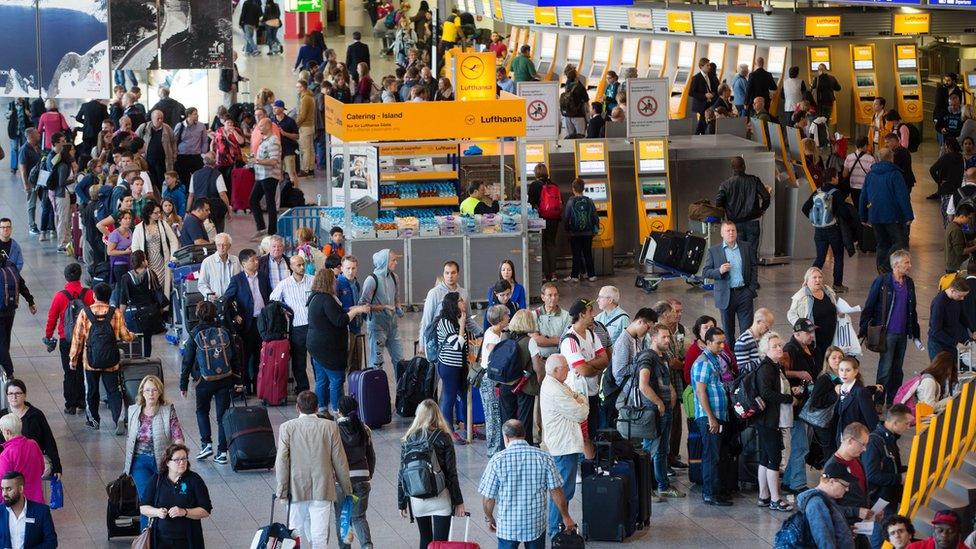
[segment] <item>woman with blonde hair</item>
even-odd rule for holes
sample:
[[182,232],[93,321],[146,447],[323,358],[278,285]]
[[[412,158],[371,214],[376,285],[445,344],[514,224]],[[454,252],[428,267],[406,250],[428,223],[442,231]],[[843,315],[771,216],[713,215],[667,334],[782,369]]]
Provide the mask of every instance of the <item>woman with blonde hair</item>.
[[921,378],[916,393],[917,402],[926,404],[932,407],[935,413],[942,412],[951,398],[958,381],[958,368],[956,364],[956,355],[945,350],[936,355],[930,366],[921,372]]
[[[143,378],[139,386],[135,404],[129,406],[126,417],[128,428],[125,450],[124,472],[132,476],[141,502],[151,480],[159,471],[157,467],[170,444],[184,444],[184,436],[180,422],[173,404],[167,401],[164,394],[164,384],[160,378],[152,374]],[[141,517],[143,529],[148,524],[148,517]]]
[[812,138],[807,137],[801,140],[800,145],[801,152],[804,158],[807,170],[808,170],[813,183],[816,188],[820,188],[823,181],[826,169],[817,144]]
[[803,286],[791,297],[791,304],[787,314],[787,320],[792,326],[801,318],[811,320],[816,327],[815,334],[815,363],[823,363],[825,350],[834,340],[837,324],[837,299],[835,291],[825,284],[823,272],[819,267],[809,267],[804,275]]
[[759,452],[758,482],[759,488],[758,506],[781,512],[789,512],[794,509],[787,500],[780,498],[780,465],[782,461],[784,445],[782,429],[793,427],[793,407],[794,395],[802,393],[803,387],[791,388],[781,364],[784,353],[783,348],[784,342],[779,334],[771,331],[764,335],[759,343],[759,352],[764,357],[756,371],[756,383],[759,395],[765,403],[765,409],[750,420],[756,432]]
[[275,100],[275,93],[270,89],[265,87],[260,90],[257,95],[254,106],[256,110],[259,109],[264,110],[269,117],[273,116],[273,104]]
[[398,475],[398,507],[402,518],[413,517],[416,521],[420,534],[419,549],[426,549],[432,541],[447,541],[452,516],[463,517],[465,512],[458,474],[455,452],[451,436],[451,429],[434,400],[426,399],[418,406],[414,420],[402,440],[400,461],[403,468],[419,458],[432,455],[438,463],[434,466],[439,482],[443,487],[437,494],[426,497],[416,497],[410,493],[412,487],[404,485],[403,476]]
[[[300,227],[295,232],[296,245],[295,252],[304,256],[307,264],[314,266],[310,274],[314,274],[320,270],[325,266],[326,256],[316,244],[316,237],[314,231],[308,227]],[[305,272],[309,272],[308,267]]]

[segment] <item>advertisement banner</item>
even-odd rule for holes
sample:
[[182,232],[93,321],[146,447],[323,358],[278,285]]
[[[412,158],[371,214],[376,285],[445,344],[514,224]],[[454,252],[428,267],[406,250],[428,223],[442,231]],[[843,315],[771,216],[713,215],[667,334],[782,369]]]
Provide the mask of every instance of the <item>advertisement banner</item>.
[[644,137],[660,137],[667,136],[669,132],[668,123],[669,88],[667,79],[652,78],[628,79],[626,83],[627,100],[627,138]]
[[[378,179],[379,169],[377,148],[371,146],[357,145],[348,147],[350,170],[350,199],[351,203],[365,196],[378,200]],[[332,206],[345,206],[343,185],[345,173],[343,166],[342,144],[336,139],[331,146],[332,162]]]
[[455,57],[455,73],[457,97],[459,101],[495,100],[496,95],[496,56],[494,52],[485,52],[483,53],[461,53]]
[[111,76],[109,72],[108,13],[107,3],[101,0],[40,0],[37,5],[40,34],[40,73],[47,97],[83,99],[110,97]]
[[4,38],[5,45],[0,51],[0,95],[10,97],[37,97],[42,86],[36,54],[37,46],[36,10],[34,4],[30,3],[0,3],[0,35]]
[[112,70],[145,70],[158,68],[159,22],[156,0],[113,0],[110,4],[109,19],[111,66]]
[[525,100],[526,128],[525,136],[529,139],[558,139],[560,113],[558,104],[559,88],[558,82],[538,82],[527,81],[516,83],[517,95]]
[[233,60],[232,29],[232,5],[227,2],[215,2],[211,0],[184,0],[180,2],[161,2],[162,11],[159,15],[161,58],[162,67],[168,69],[210,69],[231,68]]

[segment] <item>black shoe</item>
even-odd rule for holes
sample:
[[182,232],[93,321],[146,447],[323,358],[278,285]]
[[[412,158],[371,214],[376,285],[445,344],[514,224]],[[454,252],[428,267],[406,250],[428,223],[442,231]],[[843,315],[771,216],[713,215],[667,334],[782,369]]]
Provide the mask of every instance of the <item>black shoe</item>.
[[670,467],[668,467],[667,472],[667,476],[669,477],[673,477],[677,475],[676,471],[672,468]]
[[926,200],[940,200],[940,196],[937,191],[925,197]]
[[91,429],[95,431],[99,430],[100,426],[99,422],[93,419],[89,419],[86,421],[86,425]]
[[731,501],[713,498],[707,497],[703,497],[703,502],[705,505],[716,506],[721,506],[725,507],[733,505]]
[[679,460],[677,460],[671,463],[670,462],[670,467],[676,469],[685,469],[689,468],[688,464]]
[[77,412],[75,407],[67,406],[64,408],[64,412],[69,415],[76,415]]

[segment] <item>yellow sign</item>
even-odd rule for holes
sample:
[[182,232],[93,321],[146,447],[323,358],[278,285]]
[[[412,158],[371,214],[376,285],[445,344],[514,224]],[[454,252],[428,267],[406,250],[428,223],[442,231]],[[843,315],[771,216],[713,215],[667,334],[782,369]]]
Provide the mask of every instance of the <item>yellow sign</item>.
[[503,20],[503,13],[501,0],[493,0],[493,4],[494,18],[499,21]]
[[894,13],[893,33],[896,35],[905,35],[928,34],[930,29],[930,13],[915,13],[911,14],[905,13]]
[[752,16],[749,14],[729,14],[726,19],[727,29],[727,34],[730,36],[738,36],[753,37]]
[[531,143],[525,145],[525,150],[526,164],[531,164],[546,163],[546,145],[543,143]]
[[810,59],[811,63],[830,63],[830,47],[812,47],[809,49]]
[[647,160],[664,159],[664,143],[660,140],[643,140],[639,142],[639,160]]
[[667,11],[667,28],[669,32],[691,34],[693,33],[692,16],[691,12],[675,11]]
[[534,22],[538,25],[557,25],[557,11],[555,7],[534,7]]
[[854,61],[873,61],[873,48],[870,46],[852,46],[852,54]]
[[896,55],[898,59],[916,59],[917,55],[916,50],[916,46],[913,44],[902,44],[896,46]]
[[495,100],[497,87],[495,74],[496,62],[496,56],[492,51],[482,53],[463,53],[455,56],[455,73],[457,97],[461,101],[484,100]]
[[808,37],[836,37],[841,35],[841,16],[837,15],[831,15],[827,16],[805,16],[805,35]]
[[503,93],[503,98],[495,101],[413,102],[395,103],[345,104],[329,96],[325,97],[325,114],[326,132],[346,142],[358,142],[457,139],[494,139],[504,137],[520,137],[525,135],[525,103],[523,99]]
[[629,28],[634,29],[649,30],[653,29],[653,20],[651,12],[647,10],[629,9],[627,10],[628,16],[628,24]]
[[601,141],[595,142],[586,142],[578,144],[579,161],[583,162],[590,161],[605,161],[605,143]]
[[458,153],[458,145],[455,143],[402,143],[400,144],[379,146],[378,151],[379,156],[439,156]]
[[596,28],[595,12],[593,7],[571,7],[571,21],[573,26],[579,28]]

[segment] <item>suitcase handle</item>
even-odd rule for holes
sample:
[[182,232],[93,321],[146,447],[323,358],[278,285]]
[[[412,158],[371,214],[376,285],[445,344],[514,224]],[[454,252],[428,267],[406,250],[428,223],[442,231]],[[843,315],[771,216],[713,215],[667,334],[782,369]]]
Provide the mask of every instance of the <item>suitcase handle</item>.
[[[465,530],[463,542],[467,542],[469,538],[470,516],[471,516],[470,512],[465,512]],[[452,514],[451,518],[447,540],[450,541],[453,536],[453,522],[455,517]]]
[[[292,500],[289,493],[287,500],[287,513],[285,523],[286,528],[290,529],[290,511]],[[271,517],[270,515],[269,525],[274,524],[275,504],[276,500],[279,499],[277,495],[273,493],[272,496]]]

